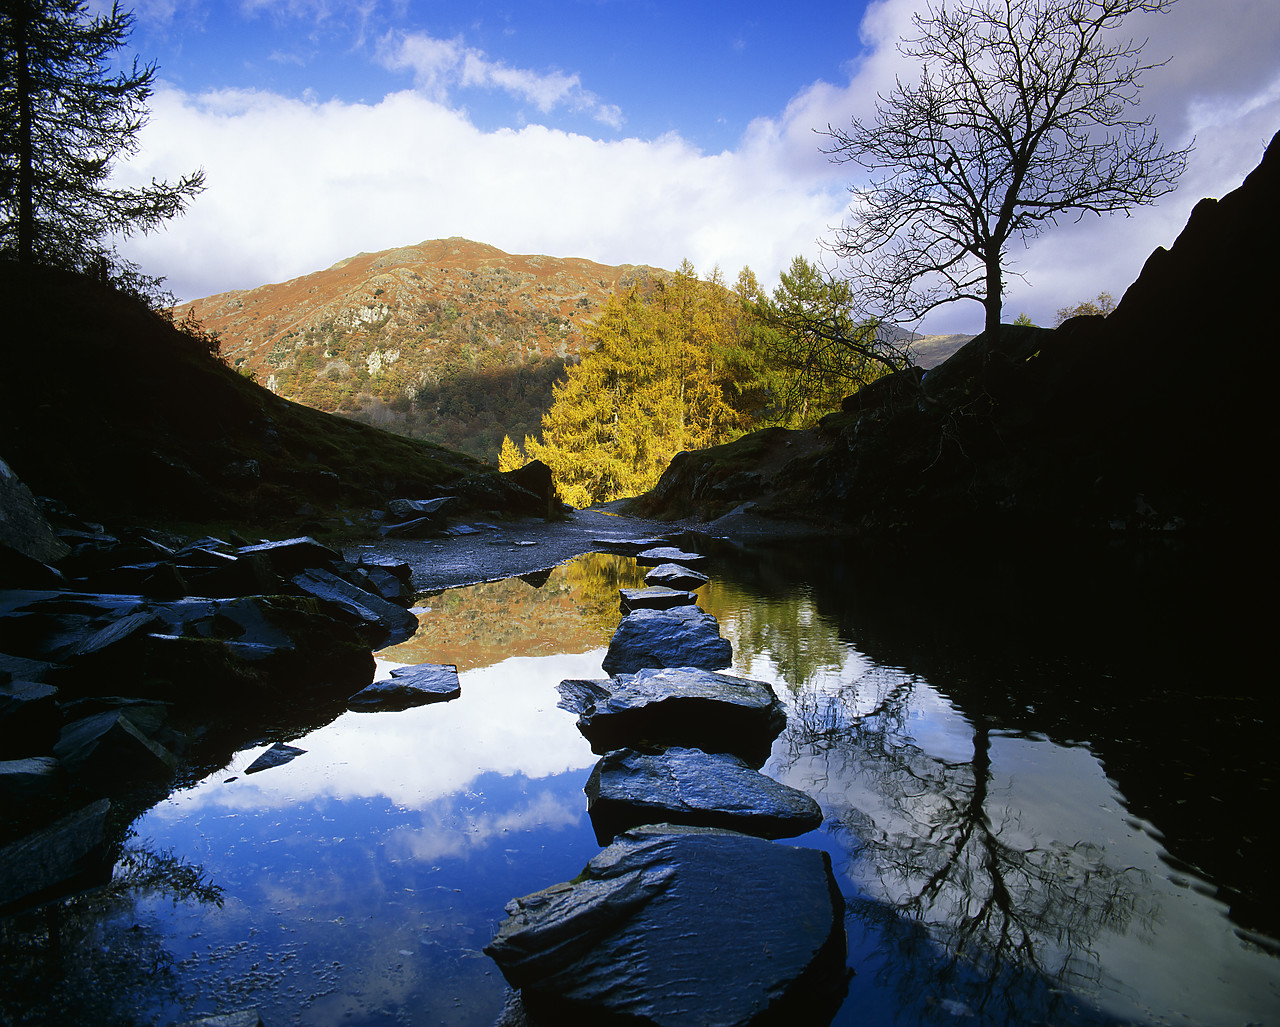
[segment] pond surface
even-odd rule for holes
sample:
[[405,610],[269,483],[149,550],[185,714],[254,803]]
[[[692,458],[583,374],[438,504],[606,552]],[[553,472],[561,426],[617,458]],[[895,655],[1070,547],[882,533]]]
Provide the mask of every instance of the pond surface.
[[[836,1024],[1252,1024],[1280,1022],[1280,948],[1271,860],[1261,841],[1275,812],[1275,750],[1259,707],[1264,687],[1221,634],[1248,626],[1215,604],[1176,602],[1161,568],[1104,580],[1067,568],[1050,601],[1011,574],[932,587],[891,574],[861,574],[851,562],[809,550],[721,556],[698,598],[734,645],[734,672],[772,682],[790,715],[764,772],[813,795],[826,814],[822,829],[789,842],[828,850],[846,902],[851,981]],[[541,576],[423,596],[417,637],[379,655],[379,676],[401,663],[457,663],[462,698],[398,713],[348,713],[289,742],[306,752],[279,768],[245,774],[266,743],[240,751],[228,766],[159,803],[133,825],[133,861],[108,895],[71,901],[55,911],[62,945],[21,968],[22,987],[39,990],[27,1022],[164,1024],[254,1005],[268,1024],[492,1025],[505,1001],[505,981],[483,952],[509,899],[573,877],[598,850],[581,791],[596,758],[557,701],[560,680],[596,676],[617,619],[617,587],[639,585],[644,571],[627,558],[589,554]]]

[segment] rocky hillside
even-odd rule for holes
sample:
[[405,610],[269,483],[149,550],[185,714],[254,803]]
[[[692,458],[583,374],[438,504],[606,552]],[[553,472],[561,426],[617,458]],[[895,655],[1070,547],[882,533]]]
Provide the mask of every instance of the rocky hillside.
[[1241,544],[1261,528],[1271,503],[1268,481],[1277,435],[1273,413],[1276,348],[1255,329],[1274,320],[1274,298],[1280,267],[1274,240],[1280,233],[1280,140],[1279,135],[1241,187],[1219,200],[1202,199],[1171,249],[1158,248],[1110,316],[1077,317],[1052,330],[1005,325],[996,339],[982,334],[937,367],[890,375],[850,398],[812,434],[749,436],[728,446],[676,457],[658,485],[638,505],[647,515],[716,517],[748,503],[761,512],[841,523],[871,545],[895,542],[924,552],[1020,539],[1055,540],[1137,533]]
[[337,412],[483,456],[496,457],[504,433],[517,438],[534,431],[550,399],[550,385],[582,346],[582,327],[594,318],[612,293],[648,284],[659,272],[644,266],[607,266],[583,259],[511,255],[491,246],[453,237],[349,258],[328,268],[287,282],[211,296],[181,305],[175,312],[179,320],[191,315],[219,338],[223,359],[275,393],[322,410]]
[[220,525],[271,537],[348,522],[354,531],[370,513],[396,498],[421,499],[492,470],[467,456],[316,411],[278,397],[211,356],[206,340],[181,331],[137,302],[84,277],[39,270],[27,275],[10,262],[0,262],[0,304],[6,312],[5,369],[0,378],[0,456],[37,495],[53,498],[83,517],[109,524],[210,528]]

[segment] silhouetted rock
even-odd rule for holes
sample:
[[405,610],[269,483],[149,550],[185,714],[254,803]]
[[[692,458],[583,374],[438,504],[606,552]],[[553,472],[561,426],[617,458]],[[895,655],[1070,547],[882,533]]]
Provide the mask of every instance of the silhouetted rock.
[[55,535],[30,490],[4,460],[0,457],[0,543],[39,563],[53,563],[68,553],[70,547]]
[[723,828],[766,838],[792,837],[818,828],[823,816],[817,803],[805,793],[778,782],[753,769],[737,757],[724,753],[709,754],[698,749],[674,747],[652,754],[625,749],[608,753],[596,764],[585,787],[589,811],[598,840],[604,845],[623,830],[645,824],[670,823]]
[[667,610],[639,609],[623,619],[613,635],[602,668],[611,675],[635,672],[643,668],[672,667],[693,667],[712,670],[728,667],[732,661],[732,644],[719,635],[718,622],[715,617],[693,606],[682,606]]
[[786,725],[786,715],[769,683],[699,669],[685,667],[644,670],[607,679],[569,679],[559,683],[560,707],[578,715],[578,727],[598,754],[621,748],[681,746],[734,754],[756,768],[764,764],[773,741]]
[[824,1023],[832,1016],[845,990],[844,906],[825,851],[786,846],[727,831],[666,825],[629,831],[591,860],[578,878],[509,902],[508,917],[486,949],[510,984],[521,989],[523,1003],[534,1024],[622,1021],[674,1027],[727,1027],[754,1023],[767,1013],[779,1022]]
[[421,664],[392,669],[390,679],[375,681],[348,699],[348,709],[365,712],[402,710],[426,704],[457,699],[461,693],[457,669],[454,665]]
[[31,906],[89,887],[104,884],[110,879],[113,862],[107,851],[105,823],[110,806],[109,800],[102,799],[0,849],[0,913]]
[[96,791],[107,791],[114,782],[123,779],[169,779],[176,769],[177,759],[165,747],[147,737],[126,714],[117,710],[108,710],[66,724],[53,748],[53,753],[70,774],[74,774],[89,787]]
[[0,684],[0,759],[41,755],[50,751],[60,729],[61,717],[56,700],[58,689],[46,684],[26,681],[13,681]]

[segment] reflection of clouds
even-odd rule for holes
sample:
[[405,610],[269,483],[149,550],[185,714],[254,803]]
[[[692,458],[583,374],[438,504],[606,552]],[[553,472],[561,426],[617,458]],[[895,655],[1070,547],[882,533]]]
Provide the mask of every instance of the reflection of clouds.
[[[595,759],[575,725],[574,716],[558,708],[556,686],[563,678],[600,677],[603,649],[588,654],[514,659],[460,674],[462,698],[394,713],[346,713],[330,724],[290,743],[307,751],[284,766],[246,777],[242,771],[262,752],[266,745],[239,752],[228,767],[158,806],[150,815],[178,817],[206,805],[235,811],[273,808],[321,798],[345,800],[380,796],[397,805],[416,809],[464,788],[481,773],[518,774],[537,779],[591,766]],[[394,665],[382,663],[376,676],[387,677]]]
[[544,790],[524,804],[495,815],[477,809],[457,810],[449,803],[437,803],[432,809],[423,811],[421,828],[402,827],[392,832],[385,842],[385,851],[393,859],[407,858],[424,861],[463,857],[471,850],[485,846],[502,835],[538,828],[555,830],[576,825],[585,813],[585,801],[580,798],[571,803]]

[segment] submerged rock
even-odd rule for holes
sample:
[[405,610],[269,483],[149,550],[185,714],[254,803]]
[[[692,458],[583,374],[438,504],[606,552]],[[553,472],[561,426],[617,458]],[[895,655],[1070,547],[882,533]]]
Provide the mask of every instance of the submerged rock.
[[720,636],[718,622],[715,617],[693,606],[684,606],[666,610],[640,609],[624,618],[615,632],[602,665],[604,670],[611,675],[636,672],[644,668],[691,667],[713,670],[729,667],[732,662],[732,644]]
[[726,830],[662,825],[631,830],[595,857],[575,881],[556,885],[507,903],[508,917],[486,949],[511,985],[522,989],[523,1003],[534,1023],[609,1022],[613,1019],[666,1026],[725,1027],[755,1023],[765,1014],[794,1023],[828,1023],[845,991],[843,904],[825,851],[781,845]]
[[737,757],[725,753],[709,754],[697,749],[675,747],[652,755],[625,748],[607,754],[596,764],[585,787],[589,811],[598,841],[605,845],[621,831],[643,824],[670,823],[723,828],[770,839],[796,836],[817,828],[822,822],[821,808],[809,795],[759,773]]
[[696,604],[696,595],[691,591],[658,586],[643,589],[629,588],[619,588],[621,610],[624,614],[639,609],[650,609],[663,610],[681,606]]
[[684,668],[647,669],[609,679],[568,679],[559,683],[560,707],[578,714],[578,727],[598,754],[625,747],[692,747],[708,752],[729,752],[757,768],[767,760],[772,742],[785,726],[786,716],[770,684],[700,669]]
[[644,580],[647,585],[668,587],[674,589],[696,589],[709,581],[708,576],[690,568],[671,562],[658,564],[645,574]]
[[457,699],[461,693],[457,669],[455,665],[420,664],[392,669],[390,679],[373,682],[348,700],[348,709],[362,712],[385,711],[397,711],[431,703]]
[[250,774],[277,767],[285,764],[308,751],[282,743],[275,743],[257,758],[246,768],[245,773]]

